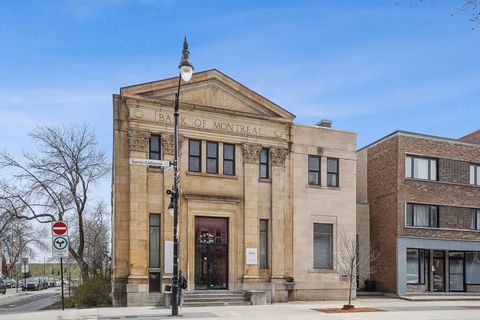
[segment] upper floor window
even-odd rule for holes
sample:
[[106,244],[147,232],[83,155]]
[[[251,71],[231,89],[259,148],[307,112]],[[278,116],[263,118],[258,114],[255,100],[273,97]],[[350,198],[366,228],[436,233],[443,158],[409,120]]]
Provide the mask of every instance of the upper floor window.
[[320,159],[322,159],[318,156],[310,156],[309,154],[308,159],[308,184],[319,185],[320,185]]
[[419,157],[407,155],[405,159],[405,177],[410,178],[422,179],[429,180],[437,180],[437,160],[435,159]]
[[472,164],[470,166],[470,184],[475,185],[480,185],[480,165]]
[[474,230],[480,230],[480,209],[473,209],[473,211],[471,217],[471,229]]
[[201,172],[201,142],[202,141],[198,140],[189,139],[189,171],[196,172]]
[[327,186],[338,187],[339,185],[339,159],[335,158],[327,158]]
[[262,148],[260,154],[260,178],[264,178],[267,179],[269,178],[269,149],[267,148]]
[[161,160],[160,152],[161,150],[160,139],[160,135],[153,135],[153,133],[150,137],[149,142],[149,159]]
[[235,175],[235,145],[233,144],[223,144],[223,174],[226,175]]
[[207,142],[207,151],[206,168],[206,172],[209,173],[214,173],[214,174],[218,173],[218,143],[216,142]]
[[438,206],[430,205],[426,205],[407,203],[406,222],[406,226],[425,227],[439,228]]

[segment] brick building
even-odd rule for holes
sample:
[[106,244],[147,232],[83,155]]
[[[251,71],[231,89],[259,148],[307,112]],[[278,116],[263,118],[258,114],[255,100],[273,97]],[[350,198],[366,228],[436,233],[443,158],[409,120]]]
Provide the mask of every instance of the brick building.
[[[357,219],[369,219],[371,247],[381,255],[372,266],[371,279],[376,281],[377,290],[402,296],[406,294],[432,292],[480,292],[480,212],[480,130],[458,139],[452,139],[401,131],[397,131],[357,151],[357,210],[368,203],[369,215],[357,214]],[[357,233],[369,232],[367,228]]]
[[[255,294],[264,293],[265,301],[337,299],[347,297],[348,285],[337,273],[337,236],[340,232],[355,239],[355,209],[356,133],[331,128],[329,121],[313,126],[296,125],[294,115],[217,70],[195,73],[190,81],[182,85],[180,101],[180,165],[179,264],[188,282],[187,293],[220,292]],[[113,97],[114,135],[112,246],[113,260],[113,306],[159,305],[166,296],[165,285],[171,283],[173,256],[172,252],[173,218],[168,212],[171,197],[165,193],[173,184],[172,170],[130,164],[130,158],[173,160],[173,101],[179,79],[173,78],[121,88]]]

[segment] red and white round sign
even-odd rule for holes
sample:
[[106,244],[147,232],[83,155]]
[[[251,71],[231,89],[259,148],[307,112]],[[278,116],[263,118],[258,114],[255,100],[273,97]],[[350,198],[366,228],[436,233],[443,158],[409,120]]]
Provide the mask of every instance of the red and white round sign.
[[52,233],[55,235],[66,235],[68,230],[67,224],[63,221],[52,222]]

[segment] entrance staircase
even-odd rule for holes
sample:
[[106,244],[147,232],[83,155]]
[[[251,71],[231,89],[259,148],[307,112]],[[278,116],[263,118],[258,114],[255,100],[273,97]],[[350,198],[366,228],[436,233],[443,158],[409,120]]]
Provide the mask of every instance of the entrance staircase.
[[198,291],[190,293],[184,293],[184,307],[195,307],[218,306],[233,306],[250,305],[250,301],[244,297],[243,293],[236,293],[228,291]]

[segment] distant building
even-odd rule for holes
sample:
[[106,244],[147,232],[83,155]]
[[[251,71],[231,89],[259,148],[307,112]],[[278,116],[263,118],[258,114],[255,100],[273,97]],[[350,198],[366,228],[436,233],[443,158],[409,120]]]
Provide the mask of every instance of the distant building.
[[[187,291],[224,290],[234,292],[263,291],[267,301],[334,299],[346,298],[348,285],[336,274],[337,239],[340,232],[355,238],[355,203],[356,137],[354,133],[331,128],[331,122],[324,121],[313,127],[293,124],[294,115],[218,71],[211,70],[194,74],[191,81],[182,85],[180,101],[180,171],[180,266],[189,283]],[[113,98],[114,133],[112,250],[113,276],[113,301],[115,306],[134,306],[162,303],[165,284],[172,282],[172,219],[167,209],[171,199],[165,192],[172,187],[172,170],[128,164],[130,158],[173,160],[173,103],[178,77],[123,88]]]
[[[480,292],[480,130],[458,139],[452,139],[401,131],[397,131],[359,150],[357,166],[357,182],[358,224],[369,225],[370,242],[373,249],[379,251],[380,257],[372,267],[372,273],[367,269],[361,277],[375,279],[377,290],[402,296],[406,294],[436,292]],[[366,229],[358,229],[361,234],[369,231]]]

